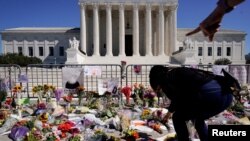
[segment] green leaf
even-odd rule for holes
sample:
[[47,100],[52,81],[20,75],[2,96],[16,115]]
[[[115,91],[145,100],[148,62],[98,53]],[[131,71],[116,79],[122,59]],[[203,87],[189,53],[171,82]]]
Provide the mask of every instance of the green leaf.
[[26,105],[24,104],[29,104],[30,102],[29,98],[22,98],[20,99],[19,99],[18,103],[21,104]]

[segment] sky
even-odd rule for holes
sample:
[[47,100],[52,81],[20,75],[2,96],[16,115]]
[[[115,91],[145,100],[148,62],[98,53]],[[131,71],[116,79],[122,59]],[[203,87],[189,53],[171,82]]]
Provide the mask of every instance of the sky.
[[[78,0],[0,0],[0,31],[10,28],[25,27],[80,27],[80,8],[78,4]],[[177,11],[177,28],[196,28],[203,19],[207,17],[210,13],[216,6],[217,0],[179,0],[179,3]],[[247,33],[246,40],[246,49],[245,54],[248,54],[250,51],[250,19],[249,21],[250,13],[250,4],[249,0],[244,0],[246,1],[239,5],[231,12],[225,15],[222,21],[221,26],[222,29],[230,29],[243,31]],[[0,53],[2,53],[2,44],[0,39]]]

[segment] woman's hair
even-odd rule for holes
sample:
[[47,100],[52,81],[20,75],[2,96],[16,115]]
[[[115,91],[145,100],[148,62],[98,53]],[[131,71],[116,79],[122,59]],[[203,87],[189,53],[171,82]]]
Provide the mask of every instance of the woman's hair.
[[168,71],[168,68],[161,65],[156,65],[152,67],[150,71],[149,78],[150,84],[153,90],[157,90],[155,89],[159,86],[162,86],[163,85],[165,80],[166,80],[166,75]]

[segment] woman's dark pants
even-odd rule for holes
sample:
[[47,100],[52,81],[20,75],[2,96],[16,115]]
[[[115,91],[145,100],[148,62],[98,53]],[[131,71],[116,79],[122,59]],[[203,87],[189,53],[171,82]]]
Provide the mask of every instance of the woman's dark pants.
[[213,80],[203,85],[200,92],[199,99],[195,101],[188,101],[191,103],[197,103],[195,104],[190,104],[191,106],[188,104],[178,108],[179,110],[176,111],[173,115],[173,122],[174,126],[178,139],[178,141],[189,141],[189,133],[186,125],[187,121],[192,120],[193,123],[201,141],[207,141],[208,135],[208,131],[207,126],[205,122],[205,120],[218,114],[223,111],[230,106],[230,105],[232,101],[232,94],[230,93],[222,93],[221,90],[221,86],[214,80]]

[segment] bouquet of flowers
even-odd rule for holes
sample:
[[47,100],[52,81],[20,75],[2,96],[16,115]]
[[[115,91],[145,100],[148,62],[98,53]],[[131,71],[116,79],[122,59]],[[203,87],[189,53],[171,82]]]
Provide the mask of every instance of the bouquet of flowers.
[[144,109],[142,112],[141,117],[140,115],[141,119],[147,120],[148,119],[152,119],[152,111],[149,109]]
[[137,141],[135,140],[139,139],[139,137],[140,137],[138,132],[136,130],[132,129],[127,129],[129,130],[124,131],[124,139],[127,141]]
[[32,90],[33,94],[37,94],[38,96],[39,103],[42,102],[42,98],[45,97],[46,97],[46,101],[50,101],[49,100],[52,92],[53,94],[55,90],[55,87],[53,85],[49,85],[45,84],[46,85],[38,85],[33,87]]
[[35,141],[42,140],[43,136],[41,131],[36,129],[37,128],[33,128],[32,130],[28,132],[24,140],[25,141]]
[[137,105],[142,105],[143,104],[144,105],[145,104],[143,100],[144,99],[143,95],[145,90],[144,86],[141,84],[136,83],[133,85],[134,91],[134,92],[133,96],[132,96],[134,100]]
[[156,94],[152,89],[147,89],[144,94],[144,98],[145,102],[147,102],[148,103],[148,107],[154,107],[154,105]]
[[149,120],[147,123],[148,126],[157,132],[161,134],[162,134],[162,130],[160,128],[161,124],[158,122],[153,120]]
[[85,93],[84,89],[85,90],[86,89],[82,86],[78,86],[80,87],[77,87],[76,92],[77,92],[78,102],[79,106],[81,103],[81,101]]
[[59,104],[59,102],[64,91],[62,90],[64,89],[59,89],[59,88],[54,91],[56,92],[54,92],[57,104],[58,106]]
[[130,100],[131,92],[132,91],[131,87],[127,86],[126,86],[122,88],[121,91],[125,96],[126,98],[126,103],[129,104],[130,104]]
[[22,92],[22,86],[18,85],[14,86],[12,89],[13,96],[14,98],[17,94],[18,93]]
[[61,130],[61,137],[64,138],[66,137],[66,133],[70,131],[75,125],[74,123],[70,121],[65,121],[67,122],[62,123],[58,126],[58,130]]

